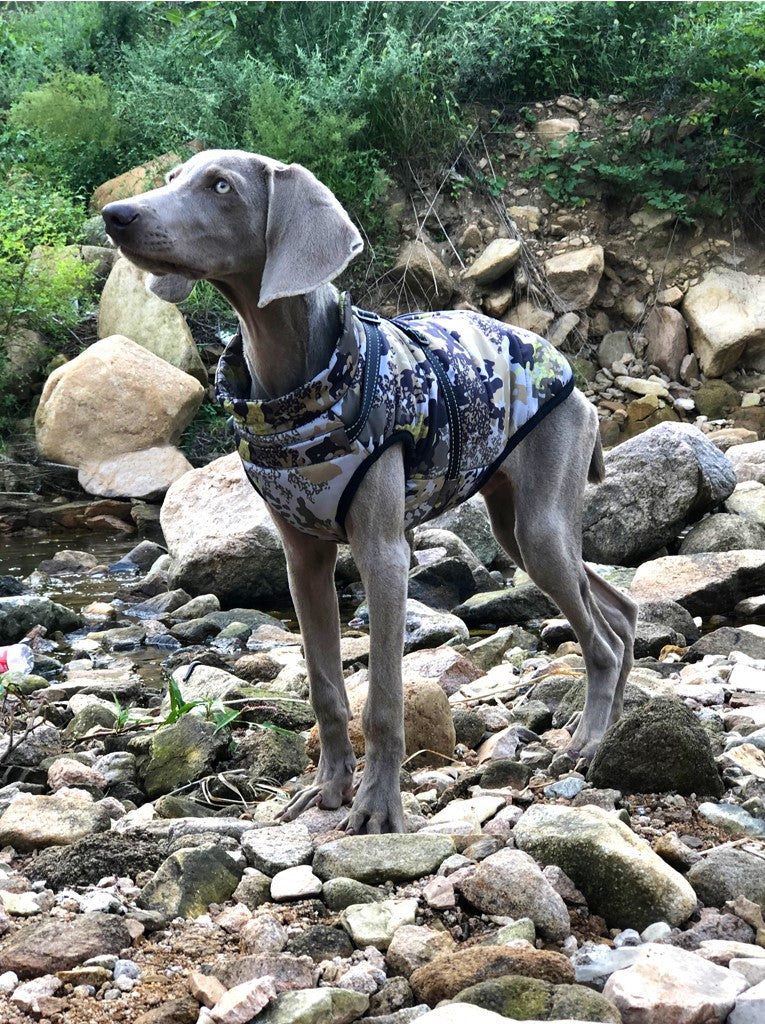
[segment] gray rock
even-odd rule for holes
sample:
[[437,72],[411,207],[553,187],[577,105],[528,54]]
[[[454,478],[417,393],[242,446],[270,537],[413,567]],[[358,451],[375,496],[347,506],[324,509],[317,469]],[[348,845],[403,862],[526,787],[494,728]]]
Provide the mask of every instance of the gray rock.
[[111,876],[135,878],[142,871],[153,871],[157,869],[165,857],[164,844],[158,839],[139,832],[123,835],[112,831],[84,837],[66,848],[54,847],[44,851],[34,858],[27,870],[31,878],[45,880],[49,888],[57,891],[64,888],[96,885],[100,879]]
[[273,977],[277,992],[281,992],[309,988],[313,983],[314,964],[308,956],[297,957],[287,953],[261,953],[224,959],[215,963],[212,973],[228,988],[268,975]]
[[692,615],[708,616],[719,613],[720,608],[733,608],[740,600],[765,593],[765,552],[748,550],[731,552],[709,553],[686,556],[665,556],[640,564],[631,587],[631,595],[637,599],[670,600],[680,603]]
[[345,930],[327,925],[317,924],[308,927],[298,935],[287,943],[285,951],[296,956],[310,956],[314,961],[318,962],[336,957],[347,958],[352,955],[354,947]]
[[500,547],[491,530],[485,504],[480,497],[476,496],[446,512],[429,523],[429,527],[450,531],[462,540],[471,550],[483,565],[489,566],[500,552]]
[[409,881],[435,872],[444,859],[457,851],[453,841],[449,836],[429,834],[390,834],[350,836],[319,846],[314,858],[313,871],[324,880],[341,877],[374,884],[391,880],[397,882]]
[[458,558],[448,557],[418,567],[409,572],[407,596],[435,609],[446,610],[450,609],[473,594],[477,589],[472,571],[466,562]]
[[301,774],[307,768],[306,742],[302,736],[293,732],[282,732],[271,729],[256,729],[249,733],[237,748],[237,765],[248,769],[249,777],[256,782],[265,778],[281,783]]
[[627,793],[664,792],[673,791],[686,795],[694,794],[720,797],[724,791],[707,733],[690,710],[680,700],[660,698],[648,702],[638,709],[627,713],[607,731],[595,755],[588,773],[588,779],[596,788],[615,788]]
[[0,846],[13,846],[18,852],[27,852],[49,846],[65,846],[94,833],[108,831],[112,819],[106,805],[99,802],[92,803],[63,795],[51,796],[22,794],[11,803],[0,818]]
[[9,644],[19,642],[33,627],[42,626],[51,634],[58,631],[67,632],[80,628],[82,622],[81,616],[72,610],[47,598],[33,595],[0,597],[0,637],[3,643]]
[[340,920],[358,948],[363,949],[370,945],[381,950],[387,949],[397,929],[401,927],[414,925],[417,908],[417,899],[386,899],[379,902],[350,906],[341,912]]
[[324,987],[326,988],[307,988],[303,991],[284,992],[260,1017],[261,1024],[331,1024],[347,1024],[358,1019],[369,1007],[369,995],[340,988]]
[[490,624],[497,626],[534,622],[543,619],[557,616],[560,612],[554,602],[533,583],[528,582],[502,590],[476,594],[452,610],[471,628]]
[[598,349],[597,357],[600,366],[609,369],[614,362],[621,362],[627,357],[631,359],[634,353],[627,331],[616,331],[605,334]]
[[530,1019],[531,1015],[540,1020],[595,1020],[621,1024],[622,1018],[618,1009],[602,995],[580,985],[554,985],[540,979],[510,975],[481,982],[463,990],[455,996],[455,1002],[472,1004],[501,1015],[498,1019]]
[[72,968],[95,956],[107,953],[117,953],[131,945],[130,933],[123,919],[114,915],[99,913],[90,913],[78,916],[71,921],[45,920],[26,925],[11,935],[0,948],[0,972],[13,971],[21,978],[37,977]]
[[463,896],[483,913],[506,916],[530,918],[544,938],[552,942],[562,942],[570,932],[569,918],[565,903],[544,876],[532,858],[519,850],[501,850],[483,860],[472,875],[463,882],[461,888]]
[[760,524],[733,513],[717,513],[707,517],[690,529],[681,542],[679,549],[681,556],[699,553],[748,549],[765,549],[765,527]]
[[679,603],[669,600],[639,600],[638,605],[638,621],[666,627],[682,635],[687,643],[692,644],[699,638],[700,631],[690,613]]
[[138,771],[142,783],[148,795],[152,798],[171,791],[208,774],[213,764],[226,748],[228,742],[224,732],[216,732],[215,724],[207,721],[197,714],[186,713],[176,723],[163,727],[148,737],[142,736],[130,741],[129,749],[136,754]]
[[516,846],[546,864],[555,864],[563,869],[586,897],[590,910],[603,916],[611,926],[642,928],[657,920],[665,920],[672,925],[686,921],[696,907],[695,893],[686,880],[657,856],[644,839],[638,837],[620,820],[612,814],[592,806],[568,807],[557,805],[533,805],[520,819],[513,832]]
[[709,655],[720,655],[727,657],[734,651],[738,651],[755,660],[765,660],[765,636],[748,628],[737,628],[724,626],[705,634],[690,647],[683,657],[684,661],[695,662]]
[[[435,610],[415,599],[407,599],[406,609],[404,649],[405,654],[424,648],[434,648],[455,638],[466,642],[470,636],[467,626],[457,615]],[[363,604],[356,611],[352,625],[368,628],[369,622],[369,611],[367,605]]]
[[168,920],[177,917],[194,918],[206,913],[210,903],[222,903],[229,899],[239,884],[244,866],[213,845],[201,848],[180,850],[166,859],[149,882],[143,888],[138,898],[138,904],[140,908],[161,912]]
[[280,826],[249,830],[242,837],[241,844],[250,865],[271,876],[285,869],[309,863],[313,855],[313,843],[308,830],[299,822],[290,822]]
[[270,901],[270,895],[271,877],[260,871],[255,870],[250,873],[244,874],[239,884],[232,895],[232,899],[236,902],[242,903],[252,911]]
[[583,519],[583,557],[592,561],[626,564],[635,562],[672,541],[687,523],[713,508],[728,497],[735,486],[735,475],[729,459],[696,428],[687,424],[663,423],[613,448],[606,456],[607,478],[601,485],[588,487],[585,497]]
[[706,820],[724,832],[737,835],[743,834],[760,838],[765,838],[765,821],[753,817],[740,806],[724,802],[720,803],[705,802],[699,805],[699,814]]
[[458,709],[453,712],[453,718],[457,743],[462,744],[471,749],[475,749],[480,743],[486,730],[483,720],[474,712],[464,709]]
[[352,878],[342,877],[333,877],[324,882],[322,893],[322,897],[328,909],[335,912],[342,911],[351,905],[378,902],[385,898],[385,894],[378,889]]

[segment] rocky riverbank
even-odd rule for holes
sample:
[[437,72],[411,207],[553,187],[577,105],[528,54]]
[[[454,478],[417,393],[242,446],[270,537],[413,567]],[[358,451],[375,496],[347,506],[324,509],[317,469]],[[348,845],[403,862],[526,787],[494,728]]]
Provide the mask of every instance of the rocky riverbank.
[[[346,838],[336,829],[343,813],[312,809],[287,826],[276,818],[291,793],[308,782],[319,752],[301,643],[285,597],[284,561],[258,501],[228,456],[174,483],[161,511],[166,544],[117,542],[111,566],[85,551],[60,550],[25,579],[3,576],[0,627],[4,643],[30,635],[36,663],[30,676],[4,676],[4,737],[0,744],[0,994],[5,1022],[169,1024],[347,1022],[550,1020],[748,1024],[765,1014],[765,475],[765,443],[745,443],[737,430],[707,431],[677,424],[654,427],[608,454],[606,483],[587,494],[585,545],[602,573],[640,599],[640,617],[624,718],[609,733],[592,765],[576,764],[563,752],[585,695],[583,661],[570,629],[547,600],[497,549],[479,501],[414,532],[404,665],[407,759],[401,772],[408,834]],[[364,757],[358,718],[365,698],[368,641],[363,596],[351,557],[342,553],[336,574],[344,611],[343,652],[356,753]],[[260,538],[243,562],[235,524]],[[45,596],[93,591],[99,599],[61,604]]]

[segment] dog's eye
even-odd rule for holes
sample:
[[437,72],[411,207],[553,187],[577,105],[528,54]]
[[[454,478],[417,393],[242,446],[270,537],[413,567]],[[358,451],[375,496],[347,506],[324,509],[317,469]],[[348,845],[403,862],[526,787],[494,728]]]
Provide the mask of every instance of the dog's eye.
[[215,182],[213,187],[216,192],[221,195],[225,194],[230,192],[231,188],[230,184],[224,179],[220,179]]

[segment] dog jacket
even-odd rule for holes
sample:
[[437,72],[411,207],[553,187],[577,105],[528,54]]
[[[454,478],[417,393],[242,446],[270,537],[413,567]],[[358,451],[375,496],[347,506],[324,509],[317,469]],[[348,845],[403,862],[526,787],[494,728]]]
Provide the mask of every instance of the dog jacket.
[[355,492],[372,463],[392,444],[403,445],[406,471],[405,523],[407,528],[433,518],[476,492],[527,433],[574,389],[571,366],[551,344],[535,334],[467,310],[410,314],[389,321],[351,306],[347,295],[341,305],[341,334],[326,370],[285,396],[260,400],[250,398],[252,382],[243,355],[241,332],[229,343],[219,363],[215,385],[220,402],[232,418],[240,456],[248,479],[271,508],[299,530],[323,539],[346,540],[344,521]]

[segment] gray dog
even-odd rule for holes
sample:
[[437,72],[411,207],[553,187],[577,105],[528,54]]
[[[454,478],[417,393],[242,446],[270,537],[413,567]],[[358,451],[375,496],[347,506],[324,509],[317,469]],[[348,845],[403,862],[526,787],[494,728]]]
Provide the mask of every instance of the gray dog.
[[[554,348],[537,336],[468,311],[410,315],[389,322],[351,306],[330,283],[362,249],[361,236],[331,192],[304,168],[241,151],[210,151],[198,154],[170,174],[164,187],[103,208],[107,232],[128,259],[150,273],[149,287],[166,301],[181,302],[199,279],[209,280],[235,308],[242,327],[221,361],[217,391],[234,420],[245,471],[270,508],[284,544],[293,599],[301,629],[322,750],[315,782],[293,799],[282,816],[289,821],[312,804],[331,809],[353,802],[343,826],[353,834],[404,830],[398,775],[404,752],[401,667],[410,553],[404,531],[481,490],[495,535],[504,549],[558,605],[580,640],[589,680],[585,707],[571,741],[571,750],[589,756],[622,709],[624,685],[632,664],[636,605],[582,562],[581,509],[585,481],[600,482],[604,469],[595,410],[573,386],[571,370]],[[338,607],[333,574],[339,540],[349,542],[366,591],[370,615],[369,696],[362,716],[367,757],[361,783],[353,800],[354,757],[347,730],[349,710],[342,673]]]

